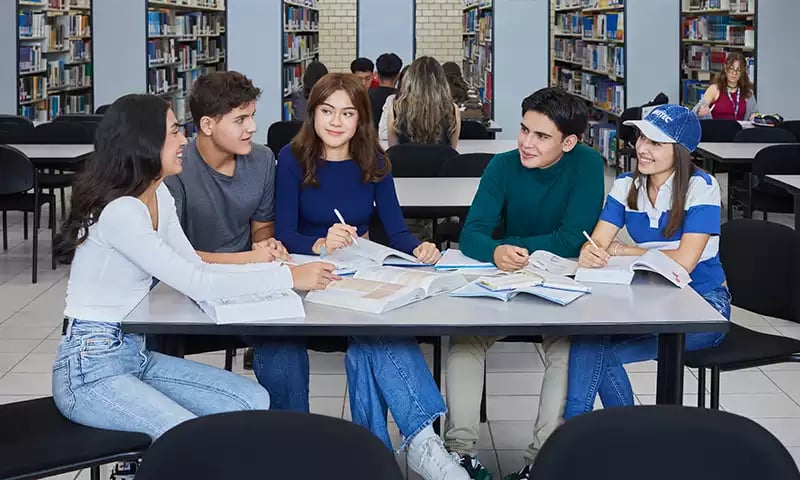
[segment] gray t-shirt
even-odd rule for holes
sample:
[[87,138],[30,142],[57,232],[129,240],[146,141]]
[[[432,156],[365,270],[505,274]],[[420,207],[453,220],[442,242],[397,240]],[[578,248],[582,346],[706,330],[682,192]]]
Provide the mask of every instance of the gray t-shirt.
[[186,235],[196,250],[208,252],[243,252],[251,249],[251,220],[263,222],[274,221],[275,157],[269,149],[262,145],[254,144],[250,154],[236,157],[236,164],[233,176],[223,175],[212,168],[202,159],[194,139],[185,147],[183,155],[183,171],[179,175],[168,177],[165,182],[174,198],[177,212]]

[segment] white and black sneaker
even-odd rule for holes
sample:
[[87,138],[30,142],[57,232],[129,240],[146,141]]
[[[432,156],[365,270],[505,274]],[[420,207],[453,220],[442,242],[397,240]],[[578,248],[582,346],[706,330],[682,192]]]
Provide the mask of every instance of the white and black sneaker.
[[477,456],[464,454],[460,456],[460,465],[465,469],[472,480],[492,480],[492,473],[482,465],[478,459]]
[[440,436],[436,435],[430,437],[419,443],[413,442],[409,447],[407,454],[407,461],[410,468],[425,480],[470,480],[470,476],[460,463],[460,458],[456,453],[448,453]]

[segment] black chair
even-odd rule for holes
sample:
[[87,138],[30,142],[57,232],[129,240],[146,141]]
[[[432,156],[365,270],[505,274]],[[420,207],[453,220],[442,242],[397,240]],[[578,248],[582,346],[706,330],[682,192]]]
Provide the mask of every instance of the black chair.
[[66,419],[57,409],[51,397],[39,399],[0,405],[0,423],[2,430],[0,437],[0,478],[11,480],[38,479],[89,468],[92,480],[100,480],[100,465],[121,461],[137,460],[152,442],[147,434],[104,430],[81,426]]
[[765,148],[758,152],[752,164],[752,172],[745,175],[744,180],[729,185],[729,206],[736,202],[743,207],[745,218],[752,218],[752,211],[757,210],[762,212],[764,221],[768,219],[768,212],[781,213],[794,213],[794,197],[784,189],[765,182],[765,176],[769,174],[800,174],[800,143],[790,145],[776,145]]
[[175,427],[156,440],[145,454],[135,480],[165,480],[186,477],[188,471],[194,480],[251,479],[303,479],[402,480],[403,476],[393,455],[372,433],[348,421],[325,416],[283,411],[244,411],[211,415],[190,420]]
[[16,125],[26,125],[32,128],[34,126],[33,122],[29,119],[23,116],[15,115],[4,114],[0,114],[0,126],[3,126],[11,124]]
[[470,177],[477,178],[481,177],[485,169],[494,156],[493,154],[485,153],[469,153],[467,154],[461,154],[456,157],[448,159],[444,164],[439,172],[439,176],[444,177]]
[[791,133],[800,141],[800,120],[790,120],[785,122],[781,124],[781,128],[785,129]]
[[108,104],[104,104],[96,108],[95,113],[95,114],[99,115],[103,115],[110,107],[112,105]]
[[471,120],[462,120],[459,136],[459,139],[465,139],[484,140],[493,138],[491,133],[490,133],[482,122]]
[[54,120],[54,122],[71,122],[79,124],[89,131],[92,141],[88,143],[94,143],[95,134],[98,127],[103,118],[103,115],[91,114],[67,114],[65,115],[61,115]]
[[590,479],[603,480],[750,480],[755,479],[800,480],[800,473],[790,453],[769,431],[750,419],[729,413],[677,406],[638,406],[602,410],[575,417],[558,428],[543,446],[533,466],[532,477],[538,480]]
[[280,151],[284,146],[289,144],[299,131],[302,125],[302,121],[293,120],[291,121],[281,121],[273,123],[269,128],[267,134],[267,146],[272,150],[276,157]]
[[780,127],[755,127],[742,130],[736,134],[733,141],[740,143],[796,143],[797,139],[792,133]]
[[[51,194],[46,194],[42,192],[38,173],[30,159],[21,152],[6,145],[0,145],[0,212],[2,212],[3,242],[3,249],[8,250],[8,242],[7,235],[8,231],[7,212],[12,211],[29,212],[33,214],[32,282],[37,283],[38,263],[38,240],[41,212],[41,207],[45,204],[49,205],[49,224],[51,231],[51,241],[55,231],[55,197]],[[56,268],[55,256],[51,255],[52,269]],[[32,189],[34,193],[27,193]]]
[[34,128],[32,124],[18,123],[4,123],[0,122],[0,144],[23,144],[30,143],[33,136]]
[[[755,313],[800,323],[800,310],[796,293],[800,287],[800,233],[787,226],[759,220],[740,219],[724,223],[721,229],[720,257],[727,277],[727,283],[732,295],[732,304]],[[705,385],[706,369],[711,368],[711,408],[719,409],[720,371],[730,371],[779,363],[800,361],[800,340],[757,332],[731,322],[729,331],[723,341],[716,347],[685,353],[686,366],[699,369],[698,406],[705,407]]]
[[423,177],[438,177],[445,163],[449,160],[458,156],[458,152],[448,145],[428,145],[408,143],[393,146],[386,151],[392,163],[392,174],[395,178],[408,177],[418,178]]
[[701,142],[732,142],[737,133],[742,132],[742,125],[738,122],[734,120],[715,120],[708,119],[704,120],[700,120],[702,134],[701,135]]

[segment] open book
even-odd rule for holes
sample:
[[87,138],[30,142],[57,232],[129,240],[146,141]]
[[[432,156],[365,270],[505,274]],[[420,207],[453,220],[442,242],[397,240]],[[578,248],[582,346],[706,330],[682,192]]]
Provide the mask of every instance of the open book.
[[314,262],[324,262],[331,263],[335,266],[334,274],[340,276],[354,275],[357,270],[349,266],[337,262],[327,257],[323,259],[315,255],[295,254],[291,254],[291,262],[288,264],[303,265]]
[[525,293],[537,296],[563,306],[568,304],[584,295],[585,292],[561,290],[543,287],[530,284],[507,290],[492,290],[479,283],[478,279],[463,287],[453,291],[447,295],[457,297],[486,297],[495,298],[506,302],[521,293]]
[[433,296],[443,292],[450,291],[463,286],[469,282],[460,274],[455,272],[443,273],[435,273],[396,267],[373,267],[359,270],[353,278],[401,284],[406,286],[422,288],[427,296]]
[[305,314],[302,299],[298,294],[291,290],[285,290],[269,294],[257,294],[234,297],[198,302],[201,309],[218,324],[262,322],[280,319],[304,318]]
[[[465,273],[474,273],[487,275],[499,273],[501,271],[491,262],[481,262],[464,255],[460,250],[454,249],[449,249],[443,253],[441,258],[435,267],[438,270],[459,270]],[[530,255],[528,265],[525,269],[541,270],[560,275],[574,275],[578,267],[577,262],[559,256],[544,250],[537,250]]]
[[566,305],[587,293],[591,292],[591,288],[567,277],[529,268],[519,272],[503,276],[491,277],[487,276],[479,278],[464,287],[450,293],[451,296],[470,297],[484,296],[507,301],[521,293],[528,293],[545,299],[561,305]]
[[359,238],[358,243],[345,248],[340,249],[326,256],[322,261],[326,261],[336,264],[334,265],[357,269],[370,266],[380,265],[403,266],[407,267],[428,266],[418,262],[413,256],[389,247],[376,243],[364,238]]
[[691,278],[683,267],[665,254],[657,250],[648,250],[645,254],[639,257],[622,257],[614,256],[610,258],[607,266],[602,268],[579,268],[574,279],[580,282],[611,283],[616,284],[630,284],[636,271],[649,271],[659,274],[680,288],[684,288],[691,282]]
[[426,294],[424,288],[407,286],[397,283],[389,283],[358,278],[343,278],[342,280],[331,282],[325,290],[311,291],[304,297],[307,302],[378,314],[389,311],[425,298]]

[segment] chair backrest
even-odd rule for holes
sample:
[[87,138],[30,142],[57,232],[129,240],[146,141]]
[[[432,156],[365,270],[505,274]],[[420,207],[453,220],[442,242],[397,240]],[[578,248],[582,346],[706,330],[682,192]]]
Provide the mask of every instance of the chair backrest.
[[447,145],[428,145],[407,143],[396,145],[388,149],[387,154],[392,164],[392,175],[397,178],[404,177],[438,177],[444,164],[450,159],[457,157],[459,153]]
[[[762,183],[764,175],[771,174],[800,174],[800,144],[794,144],[790,145],[776,145],[767,147],[759,151],[756,155],[752,165],[752,172]],[[787,191],[780,189],[785,193]]]
[[635,107],[624,110],[618,119],[617,124],[617,138],[625,142],[625,146],[632,146],[635,141],[634,135],[636,131],[634,127],[624,125],[624,122],[630,120],[637,120],[641,119],[641,107]]
[[479,140],[490,139],[492,138],[491,134],[481,122],[472,120],[462,120],[461,127],[459,135],[459,139],[474,139]]
[[707,119],[705,120],[700,120],[701,129],[702,133],[701,138],[701,142],[732,142],[737,133],[742,131],[742,125],[738,122],[734,120],[715,120]]
[[403,478],[393,454],[369,431],[348,421],[326,416],[273,410],[269,411],[246,411],[218,414],[193,419],[176,426],[157,439],[145,454],[141,467],[136,475],[136,480],[164,480],[184,477],[188,471],[194,480],[262,478],[286,479],[293,478],[314,479],[329,478],[333,479],[398,480]]
[[108,104],[104,104],[96,108],[95,113],[95,114],[99,115],[103,115],[110,107],[112,105]]
[[6,145],[0,145],[0,195],[4,195],[22,193],[27,191],[34,187],[35,181],[35,169],[30,159],[18,150]]
[[571,419],[556,430],[543,446],[534,463],[532,477],[538,480],[591,479],[604,480],[741,480],[759,478],[774,480],[799,480],[800,474],[790,453],[769,431],[750,419],[722,411],[678,406],[661,405],[614,408],[597,411]]
[[800,120],[789,120],[791,121],[786,121],[781,124],[781,128],[785,129],[791,133],[800,141]]
[[4,123],[0,122],[0,144],[12,144],[29,143],[33,137],[34,128],[32,124],[26,123]]
[[61,115],[54,120],[54,122],[71,122],[79,124],[89,131],[93,144],[97,129],[103,119],[103,115],[91,114],[69,114],[65,115]]
[[58,122],[51,122],[42,124],[35,127],[33,134],[33,143],[42,144],[94,144],[94,136],[92,131],[81,123],[69,121],[62,121]]
[[32,127],[34,126],[33,122],[29,119],[25,117],[17,115],[0,114],[0,126],[11,124],[20,125],[26,125]]
[[800,256],[800,233],[785,225],[754,219],[738,219],[724,223],[721,227],[720,246],[719,253],[732,297],[732,304],[755,313],[797,322],[800,321],[798,314],[798,297]]
[[274,153],[277,156],[280,151],[285,145],[289,144],[299,131],[302,125],[302,121],[293,120],[291,121],[281,121],[273,123],[268,129],[267,136],[267,145]]
[[450,159],[445,162],[440,172],[440,176],[445,177],[481,177],[485,169],[494,156],[493,154],[485,153],[469,153],[467,154],[461,154],[456,157]]
[[792,143],[797,142],[797,138],[788,131],[780,127],[755,127],[741,130],[735,136],[733,141],[741,143]]

